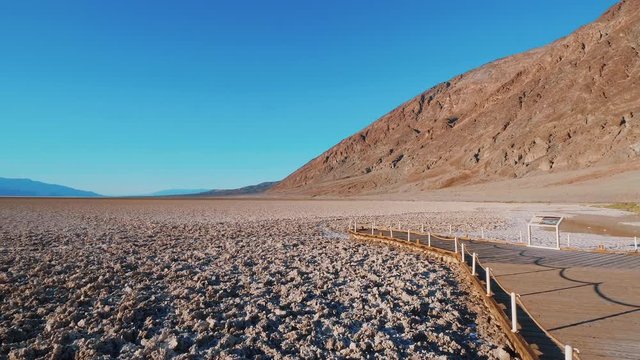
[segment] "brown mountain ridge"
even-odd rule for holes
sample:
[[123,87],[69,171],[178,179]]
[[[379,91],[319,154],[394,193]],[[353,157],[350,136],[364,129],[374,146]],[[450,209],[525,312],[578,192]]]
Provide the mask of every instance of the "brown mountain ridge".
[[359,132],[345,139],[296,171],[270,190],[272,194],[334,195],[362,195],[378,193],[412,191],[418,192],[588,169],[608,167],[637,169],[640,161],[640,1],[621,1],[596,20],[573,33],[546,46],[495,61],[441,83],[401,105]]

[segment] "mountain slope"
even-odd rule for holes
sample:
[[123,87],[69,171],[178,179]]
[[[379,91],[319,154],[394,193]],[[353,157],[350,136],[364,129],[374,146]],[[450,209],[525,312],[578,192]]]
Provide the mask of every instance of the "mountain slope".
[[80,190],[60,185],[45,183],[28,179],[22,179],[0,178],[0,196],[33,196],[56,197],[97,197],[102,196],[93,192]]
[[401,105],[366,128],[341,142],[305,165],[268,191],[274,194],[334,195],[357,195],[398,191],[422,191],[455,187],[597,167],[637,163],[640,159],[640,1],[623,1],[610,9],[598,20],[547,46],[495,61],[438,85]]

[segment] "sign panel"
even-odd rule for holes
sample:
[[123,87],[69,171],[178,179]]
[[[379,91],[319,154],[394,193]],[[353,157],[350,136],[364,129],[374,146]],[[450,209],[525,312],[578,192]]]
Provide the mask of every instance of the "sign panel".
[[[559,230],[559,226],[563,219],[563,217],[555,216],[545,216],[539,215],[533,217],[528,224],[527,228],[528,232],[528,246],[534,247],[551,248],[556,249],[560,249]],[[556,241],[556,246],[554,247],[535,245],[532,244],[532,240],[531,231],[532,227],[546,227],[555,229]]]
[[563,217],[553,216],[535,216],[530,220],[529,224],[533,225],[548,226],[554,226],[552,227],[558,226],[563,219]]

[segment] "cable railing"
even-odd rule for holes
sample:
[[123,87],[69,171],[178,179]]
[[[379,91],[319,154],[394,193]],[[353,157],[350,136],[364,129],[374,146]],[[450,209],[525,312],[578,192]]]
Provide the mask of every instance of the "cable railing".
[[[477,240],[469,237],[459,237],[454,234],[451,228],[448,235],[436,234],[425,230],[424,224],[419,226],[420,231],[411,230],[416,226],[408,226],[403,230],[400,225],[396,228],[390,225],[386,226],[377,226],[375,222],[358,224],[357,219],[349,222],[349,230],[353,235],[369,237],[391,241],[407,245],[416,246],[423,250],[436,251],[457,260],[470,278],[485,294],[493,311],[499,314],[503,321],[502,326],[514,336],[509,337],[513,342],[520,343],[520,350],[526,358],[537,359],[538,357],[529,343],[519,333],[524,330],[518,320],[518,308],[526,315],[526,319],[531,321],[536,329],[540,331],[564,354],[565,360],[575,359],[580,360],[579,350],[561,341],[542,326],[535,318],[517,293],[510,291],[492,275],[491,267],[483,265],[477,253],[468,251],[468,247],[463,241]],[[499,305],[495,298],[496,292],[506,295],[509,304],[503,304],[511,310],[507,314]],[[449,244],[446,248],[442,246],[443,242]],[[489,238],[481,240],[492,242]],[[433,243],[435,239],[439,244]],[[480,279],[484,275],[484,281]]]

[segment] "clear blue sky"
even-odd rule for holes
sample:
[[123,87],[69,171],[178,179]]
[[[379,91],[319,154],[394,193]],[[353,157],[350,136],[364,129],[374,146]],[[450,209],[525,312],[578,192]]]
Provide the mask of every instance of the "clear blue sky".
[[227,188],[280,179],[344,138],[354,133],[403,102],[438,83],[490,61],[548,43],[593,20],[616,2],[611,0],[477,1],[240,1],[186,0],[174,1],[0,0],[0,177],[24,177],[76,187],[110,195],[144,193],[167,188]]

